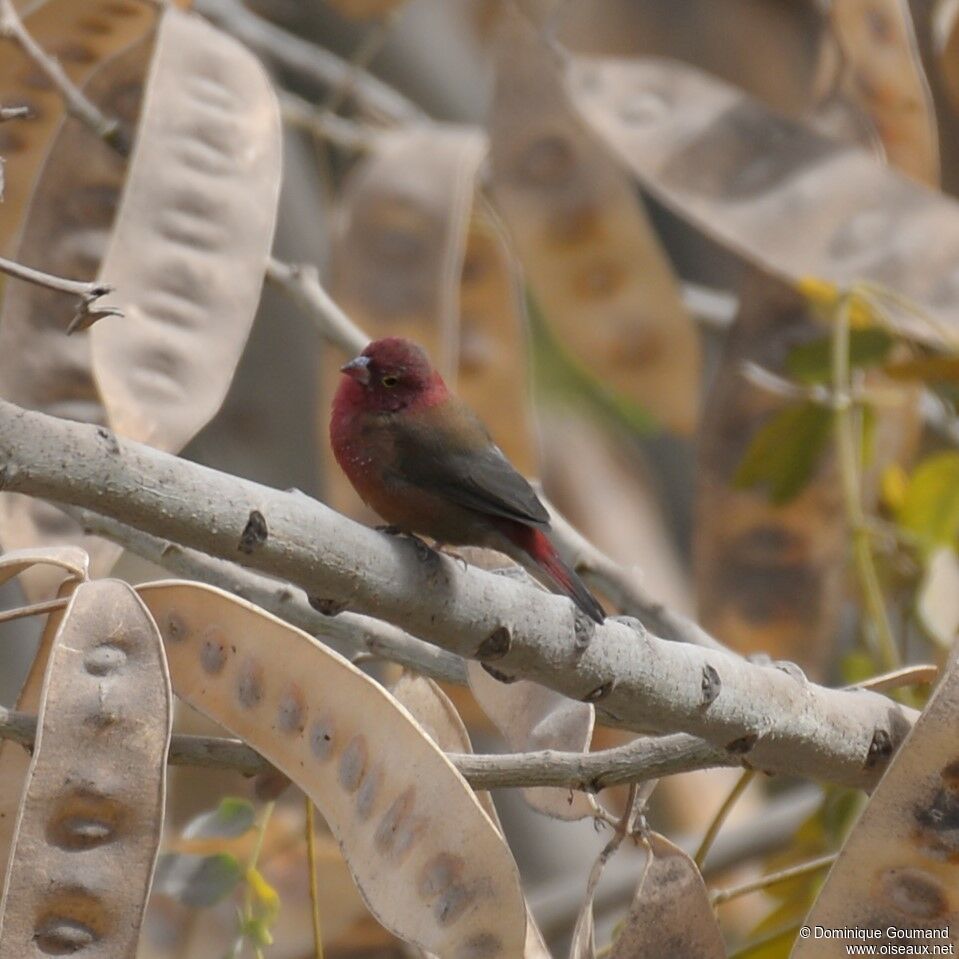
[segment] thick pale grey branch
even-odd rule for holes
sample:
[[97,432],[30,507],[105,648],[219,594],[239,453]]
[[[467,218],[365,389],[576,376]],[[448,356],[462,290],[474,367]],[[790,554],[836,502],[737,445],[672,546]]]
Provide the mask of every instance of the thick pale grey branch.
[[[0,472],[3,488],[96,510],[137,528],[287,580],[328,605],[374,616],[457,654],[486,661],[500,677],[533,679],[570,697],[591,702],[633,730],[664,733],[687,732],[758,768],[869,788],[914,722],[915,713],[874,692],[830,690],[808,682],[793,666],[754,664],[726,653],[663,640],[614,620],[599,628],[582,618],[567,599],[475,568],[465,569],[451,557],[421,554],[413,544],[362,527],[307,497],[266,488],[117,437],[102,428],[69,422],[0,402]],[[267,536],[250,554],[239,549],[253,510],[264,518]]]

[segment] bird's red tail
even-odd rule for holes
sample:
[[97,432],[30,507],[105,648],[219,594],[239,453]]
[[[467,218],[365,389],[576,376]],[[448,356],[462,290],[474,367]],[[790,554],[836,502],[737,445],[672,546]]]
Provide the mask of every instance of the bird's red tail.
[[546,575],[560,591],[571,598],[578,608],[597,623],[602,624],[605,618],[604,610],[574,570],[569,567],[560,556],[548,536],[540,530],[518,524],[510,524],[516,528],[510,530],[507,534],[511,540],[525,552]]

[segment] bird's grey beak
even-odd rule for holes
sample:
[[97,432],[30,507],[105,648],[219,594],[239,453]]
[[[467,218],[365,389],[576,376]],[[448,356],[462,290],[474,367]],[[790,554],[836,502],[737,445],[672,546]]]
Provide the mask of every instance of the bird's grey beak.
[[369,365],[370,361],[368,357],[361,355],[355,358],[340,368],[341,372],[363,385],[368,385],[370,381],[370,376]]

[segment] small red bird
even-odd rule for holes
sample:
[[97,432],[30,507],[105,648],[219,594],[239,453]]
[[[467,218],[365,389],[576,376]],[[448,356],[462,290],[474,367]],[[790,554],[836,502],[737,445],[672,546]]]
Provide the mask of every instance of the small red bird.
[[360,355],[340,369],[345,375],[333,399],[330,433],[335,458],[362,499],[389,524],[403,532],[424,534],[443,544],[483,546],[499,550],[527,566],[531,563],[596,623],[604,622],[604,610],[572,569],[561,559],[549,537],[549,515],[531,487],[505,457],[471,409],[449,390],[420,347],[402,338],[392,337],[371,342]]

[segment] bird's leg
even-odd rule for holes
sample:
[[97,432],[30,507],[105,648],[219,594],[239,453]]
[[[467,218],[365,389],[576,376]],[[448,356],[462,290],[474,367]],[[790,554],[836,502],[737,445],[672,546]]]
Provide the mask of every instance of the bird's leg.
[[418,557],[421,561],[425,562],[431,559],[436,555],[436,551],[424,540],[414,533],[403,529],[394,525],[385,525],[383,526],[377,526],[376,530],[387,535],[405,538],[412,542],[417,552]]

